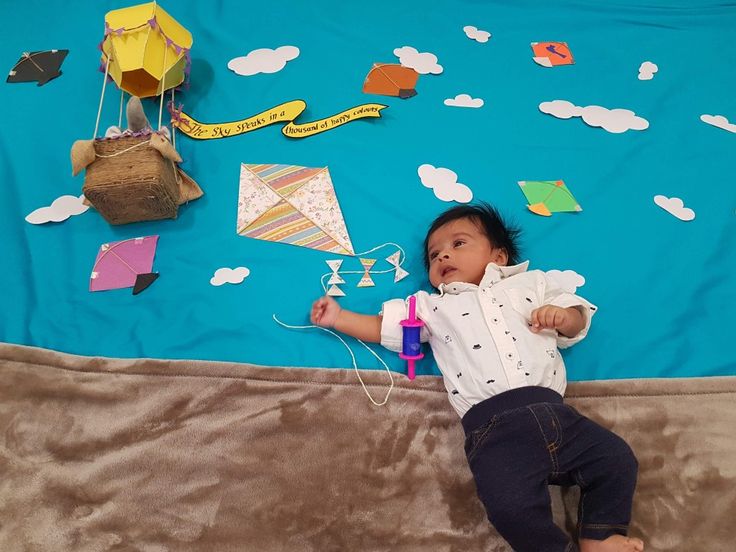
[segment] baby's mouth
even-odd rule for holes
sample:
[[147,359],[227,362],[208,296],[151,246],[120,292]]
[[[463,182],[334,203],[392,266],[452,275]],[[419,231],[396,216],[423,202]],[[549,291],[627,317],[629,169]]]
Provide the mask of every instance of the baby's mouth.
[[456,270],[455,267],[450,266],[446,266],[448,267],[443,268],[441,272],[441,276],[444,277],[450,273],[451,272]]

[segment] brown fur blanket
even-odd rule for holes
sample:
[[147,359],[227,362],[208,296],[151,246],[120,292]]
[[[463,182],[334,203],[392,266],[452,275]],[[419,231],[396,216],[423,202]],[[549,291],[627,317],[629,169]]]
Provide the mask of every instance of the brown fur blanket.
[[[463,454],[463,433],[439,378],[421,377],[411,383],[400,375],[386,407],[372,406],[351,370],[283,368],[208,362],[88,358],[0,343],[0,551],[207,551],[379,552],[509,551],[486,520]],[[638,456],[640,469],[632,532],[646,540],[648,551],[731,552],[736,547],[736,377],[582,382],[569,385],[568,400],[581,411],[625,437]],[[551,488],[558,522],[570,528],[574,525],[576,491]],[[362,372],[374,397],[385,393],[386,372]]]

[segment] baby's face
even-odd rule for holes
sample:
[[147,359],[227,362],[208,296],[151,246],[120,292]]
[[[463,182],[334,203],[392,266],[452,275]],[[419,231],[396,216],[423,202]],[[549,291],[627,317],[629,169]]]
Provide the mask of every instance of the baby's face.
[[428,255],[430,263],[429,278],[432,285],[437,289],[441,283],[460,282],[472,283],[478,285],[483,277],[488,263],[493,262],[499,265],[506,265],[507,257],[505,250],[494,248],[485,234],[472,219],[457,219],[442,226],[432,233],[428,242]]

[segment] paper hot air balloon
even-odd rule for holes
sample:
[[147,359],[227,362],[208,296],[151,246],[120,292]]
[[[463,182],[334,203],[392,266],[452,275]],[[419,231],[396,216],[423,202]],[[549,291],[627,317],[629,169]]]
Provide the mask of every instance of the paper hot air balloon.
[[180,85],[185,79],[189,61],[189,54],[193,41],[191,33],[174,19],[157,2],[153,2],[107,12],[105,18],[105,36],[101,44],[103,67],[107,66],[108,72],[118,87],[132,95],[140,97],[156,96],[167,90]]

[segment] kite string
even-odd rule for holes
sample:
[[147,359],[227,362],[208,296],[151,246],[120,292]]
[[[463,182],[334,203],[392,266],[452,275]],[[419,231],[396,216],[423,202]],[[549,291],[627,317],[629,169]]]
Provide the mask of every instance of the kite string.
[[275,322],[284,327],[290,329],[310,329],[314,328],[325,331],[338,338],[347,349],[351,357],[353,367],[356,374],[366,395],[373,404],[377,406],[382,406],[386,404],[391,393],[394,387],[394,380],[391,371],[381,357],[376,353],[365,343],[361,340],[356,340],[360,343],[383,365],[389,376],[390,382],[389,388],[383,401],[379,403],[374,400],[360,375],[354,353],[350,347],[340,335],[329,329],[314,325],[306,325],[300,326],[287,324],[279,320],[275,314],[271,315]]
[[357,256],[363,256],[386,246],[394,246],[398,248],[401,253],[399,263],[392,268],[384,270],[340,271],[326,273],[321,276],[320,282],[324,292],[326,292],[327,288],[324,282],[325,278],[333,275],[334,274],[365,274],[366,272],[370,274],[383,274],[395,271],[399,267],[405,262],[406,256],[405,252],[401,246],[393,242],[387,242],[366,251],[354,254]]
[[92,140],[94,140],[97,136],[101,114],[104,99],[104,95],[108,77],[110,60],[110,56],[108,54],[105,68],[105,72],[101,94],[98,109],[96,122]]

